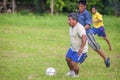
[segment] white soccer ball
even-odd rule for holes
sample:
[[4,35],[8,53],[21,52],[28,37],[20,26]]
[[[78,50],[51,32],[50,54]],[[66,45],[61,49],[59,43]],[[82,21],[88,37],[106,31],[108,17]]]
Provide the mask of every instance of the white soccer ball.
[[46,75],[50,76],[54,76],[56,74],[56,70],[52,67],[50,67],[46,69]]

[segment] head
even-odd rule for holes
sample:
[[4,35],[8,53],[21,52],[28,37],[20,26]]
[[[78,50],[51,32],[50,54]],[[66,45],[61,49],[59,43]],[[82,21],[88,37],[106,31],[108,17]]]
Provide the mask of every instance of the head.
[[78,7],[81,14],[86,8],[87,6],[86,0],[81,0],[79,3]]
[[95,14],[97,10],[95,6],[92,6],[91,9],[92,13]]
[[73,27],[78,23],[78,15],[75,13],[69,13],[68,16],[68,24]]

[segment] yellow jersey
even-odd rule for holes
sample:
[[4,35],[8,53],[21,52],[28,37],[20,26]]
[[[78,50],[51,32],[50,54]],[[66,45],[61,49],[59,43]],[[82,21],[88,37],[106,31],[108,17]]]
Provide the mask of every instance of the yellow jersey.
[[101,20],[101,22],[93,23],[93,26],[96,28],[101,28],[99,27],[104,26],[103,21],[102,15],[98,12],[96,12],[96,13],[92,15],[93,22],[94,21]]

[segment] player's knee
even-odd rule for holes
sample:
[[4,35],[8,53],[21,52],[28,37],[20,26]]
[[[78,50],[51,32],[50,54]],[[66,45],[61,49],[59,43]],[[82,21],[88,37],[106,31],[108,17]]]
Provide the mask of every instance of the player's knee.
[[73,68],[75,69],[73,70],[78,70],[79,69],[78,64],[78,63],[72,61],[71,63]]
[[99,50],[100,49],[100,45],[98,43],[97,45],[97,50]]
[[96,50],[100,50],[100,45],[98,44],[96,44],[94,48],[93,46],[93,50],[98,51]]
[[75,67],[79,64],[73,61],[71,63],[73,67]]

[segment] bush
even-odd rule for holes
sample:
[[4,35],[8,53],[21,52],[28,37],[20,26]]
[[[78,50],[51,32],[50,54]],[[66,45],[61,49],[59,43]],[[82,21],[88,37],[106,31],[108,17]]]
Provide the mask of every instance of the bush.
[[26,9],[27,10],[21,10],[19,13],[23,15],[28,15],[32,12],[31,11]]

